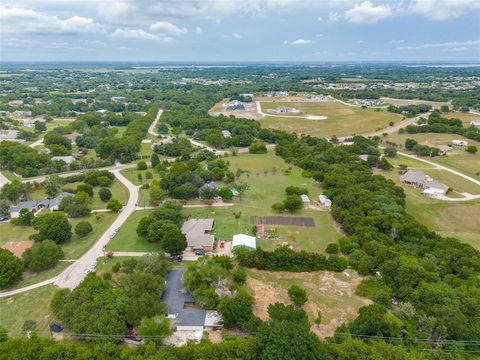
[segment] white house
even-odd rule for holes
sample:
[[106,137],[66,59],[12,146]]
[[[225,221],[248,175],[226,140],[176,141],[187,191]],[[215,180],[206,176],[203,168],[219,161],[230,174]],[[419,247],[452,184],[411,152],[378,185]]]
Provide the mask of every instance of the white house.
[[50,159],[53,161],[62,161],[69,165],[74,161],[76,160],[76,158],[72,156],[55,156]]
[[452,140],[452,144],[456,146],[466,146],[464,147],[468,146],[468,142],[463,140]]
[[255,250],[256,248],[256,239],[255,237],[243,234],[237,234],[233,236],[232,247],[232,251],[241,246],[244,246],[251,250]]

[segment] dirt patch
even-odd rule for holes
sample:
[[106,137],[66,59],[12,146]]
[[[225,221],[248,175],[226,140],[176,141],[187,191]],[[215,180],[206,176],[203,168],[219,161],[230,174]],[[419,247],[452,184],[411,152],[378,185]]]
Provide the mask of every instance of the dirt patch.
[[209,331],[205,334],[208,334],[208,337],[211,342],[211,343],[215,344],[223,342],[223,338],[221,334],[221,331],[213,330],[214,331]]
[[10,251],[17,257],[21,257],[24,252],[28,249],[33,246],[33,241],[27,240],[25,241],[14,241],[16,242],[11,241],[6,243],[2,246],[2,248]]
[[[371,300],[355,295],[355,290],[362,279],[355,271],[347,270],[342,273],[337,273],[325,271],[306,273],[272,272],[255,270],[250,270],[247,285],[255,299],[253,310],[254,314],[263,320],[268,319],[268,305],[276,303],[290,304],[287,289],[293,284],[300,285],[306,289],[310,300],[305,304],[304,308],[312,325],[310,329],[321,338],[331,337],[337,327],[355,318],[360,307],[370,304]],[[320,312],[323,320],[317,326],[314,322]]]
[[309,227],[315,227],[315,223],[313,218],[309,217],[290,217],[268,216],[252,216],[249,221],[253,224],[283,225],[302,226]]

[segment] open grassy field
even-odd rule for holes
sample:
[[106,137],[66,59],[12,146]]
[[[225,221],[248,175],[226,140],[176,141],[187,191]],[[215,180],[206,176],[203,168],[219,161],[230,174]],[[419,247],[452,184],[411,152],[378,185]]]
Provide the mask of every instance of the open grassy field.
[[142,252],[157,251],[160,249],[158,244],[150,243],[143,239],[138,237],[136,233],[136,228],[140,219],[150,214],[153,210],[141,210],[133,213],[122,226],[117,234],[109,243],[107,247],[108,251],[129,251]]
[[[131,182],[136,185],[141,185],[147,183],[148,183],[152,180],[146,180],[146,173],[148,172],[152,173],[153,177],[153,179],[158,179],[160,178],[157,172],[149,167],[147,170],[138,170],[135,168],[130,168],[128,169],[121,170],[122,175],[123,175]],[[141,174],[141,176],[142,180],[139,179],[139,174]]]
[[401,120],[401,116],[397,114],[389,113],[383,110],[378,111],[371,109],[362,109],[358,107],[348,106],[338,102],[263,102],[261,105],[264,112],[268,109],[275,108],[282,105],[293,107],[300,110],[309,115],[318,115],[327,116],[327,120],[311,120],[280,117],[267,116],[259,121],[266,127],[279,129],[289,132],[303,133],[320,137],[343,136],[373,132],[388,127],[390,121],[397,122]]
[[[460,147],[455,147],[454,149],[448,152],[446,156],[440,156],[432,158],[428,158],[427,160],[452,168],[476,179],[480,179],[480,153],[472,154],[466,152],[464,148]],[[420,134],[391,134],[383,139],[398,144],[400,150],[405,151],[404,147],[405,141],[408,138],[413,139],[420,143],[426,141],[430,142],[433,146],[447,145],[451,143],[452,140],[457,139],[465,140],[469,142],[469,144],[475,145],[480,148],[480,143],[476,141],[452,134],[422,133]],[[422,166],[428,166],[426,163]]]
[[401,183],[400,184],[398,171],[394,170],[393,171],[383,172],[381,174],[390,179],[403,188],[407,196],[407,212],[414,217],[422,224],[426,225],[429,229],[435,231],[444,236],[450,236],[455,237],[467,243],[480,250],[480,200],[476,200],[464,202],[453,202],[438,200],[426,197],[422,195],[420,190],[414,188]]
[[[214,233],[218,239],[230,240],[235,233],[251,233],[253,225],[249,223],[251,216],[279,215],[271,211],[271,204],[284,200],[285,187],[292,185],[307,187],[313,201],[321,192],[319,185],[312,179],[302,177],[300,169],[294,167],[286,176],[282,170],[288,170],[289,166],[280,158],[271,153],[254,155],[248,154],[228,158],[231,170],[236,172],[238,168],[247,171],[241,175],[240,180],[248,183],[250,187],[241,200],[236,201],[234,207],[212,208],[184,208],[183,215],[202,218],[210,217],[215,219],[215,226]],[[281,214],[281,216],[300,216],[313,217],[316,227],[285,226],[281,225],[275,227],[278,232],[279,240],[259,240],[259,245],[268,250],[274,249],[284,241],[299,249],[320,252],[324,251],[328,243],[334,242],[341,236],[329,212],[316,210],[304,209],[292,215],[288,214]],[[138,238],[136,234],[136,226],[141,218],[148,215],[151,211],[141,210],[131,215],[114,239],[110,242],[108,249],[114,251],[153,251],[158,250],[158,246]],[[236,218],[235,214],[240,214],[240,218]],[[272,173],[273,166],[277,171]]]
[[460,112],[450,112],[445,114],[442,116],[449,118],[456,118],[462,120],[462,121],[466,127],[470,126],[470,122],[473,120],[480,120],[480,115],[476,114]]
[[441,102],[431,101],[416,99],[401,99],[393,98],[381,97],[383,98],[379,98],[386,103],[397,106],[411,105],[415,105],[424,104],[431,105],[433,109],[439,109],[443,105],[450,105],[450,103],[448,102]]
[[[370,304],[371,300],[355,295],[356,288],[362,279],[356,272],[349,270],[339,273],[325,271],[304,273],[274,272],[255,270],[248,270],[247,288],[255,300],[253,310],[254,314],[265,320],[268,318],[268,305],[278,302],[286,304],[291,304],[287,291],[292,284],[303,286],[306,290],[308,295],[308,301],[304,307],[311,323],[312,330],[321,338],[332,336],[339,325],[355,318],[360,307]],[[319,312],[321,313],[321,324],[314,324]]]
[[33,290],[10,297],[0,299],[0,326],[5,328],[9,331],[9,336],[22,336],[22,327],[25,321],[32,320],[36,322],[38,334],[43,337],[49,337],[49,332],[48,323],[53,317],[50,307],[50,302],[58,288],[53,285],[48,285]]

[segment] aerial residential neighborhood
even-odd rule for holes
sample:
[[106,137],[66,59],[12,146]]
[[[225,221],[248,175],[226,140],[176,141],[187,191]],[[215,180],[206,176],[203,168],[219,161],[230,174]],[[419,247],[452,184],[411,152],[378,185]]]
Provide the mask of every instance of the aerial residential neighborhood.
[[424,360],[477,359],[480,352],[480,84],[479,6],[476,1],[384,0],[319,1],[251,0],[38,1],[4,0],[0,10],[0,359],[203,360]]

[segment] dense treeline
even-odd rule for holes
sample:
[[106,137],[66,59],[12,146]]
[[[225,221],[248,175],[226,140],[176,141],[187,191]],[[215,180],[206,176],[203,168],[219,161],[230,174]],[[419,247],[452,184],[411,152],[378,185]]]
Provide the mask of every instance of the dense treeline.
[[[323,172],[317,178],[321,180],[327,196],[333,200],[332,215],[350,237],[345,241],[351,245],[341,244],[344,254],[348,256],[350,265],[362,274],[377,274],[377,288],[381,289],[384,306],[391,307],[393,303],[410,303],[414,311],[400,322],[405,336],[432,339],[450,339],[477,340],[480,336],[480,288],[478,278],[480,267],[480,253],[470,246],[452,238],[441,237],[420,224],[405,211],[405,195],[402,189],[382,176],[374,175],[369,167],[359,161],[357,154],[362,153],[369,142],[374,147],[376,143],[355,136],[353,146],[333,146],[323,140],[306,137],[291,143],[280,143],[277,147],[277,154],[310,172]],[[373,333],[385,336],[382,332],[373,330],[377,321],[371,319],[367,326],[358,332],[367,335]],[[374,298],[379,296],[378,291],[372,291],[370,295]],[[431,325],[424,326],[427,318]]]
[[475,140],[480,142],[480,128],[473,126],[467,127],[469,128],[464,127],[462,121],[458,119],[452,118],[450,119],[442,117],[440,112],[434,111],[429,117],[427,123],[420,126],[410,125],[406,127],[406,132],[411,134],[418,133],[443,133],[458,134],[470,139]]
[[413,105],[397,106],[399,107],[392,105],[388,106],[387,110],[390,112],[404,115],[407,117],[414,117],[418,115],[418,114],[425,113],[431,110],[433,106],[424,104],[420,104],[418,105]]

